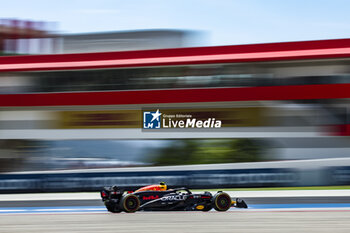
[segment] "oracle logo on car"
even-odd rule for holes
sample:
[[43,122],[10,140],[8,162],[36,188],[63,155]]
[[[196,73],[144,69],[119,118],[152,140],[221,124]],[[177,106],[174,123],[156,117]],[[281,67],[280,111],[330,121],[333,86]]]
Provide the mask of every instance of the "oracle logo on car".
[[143,196],[142,199],[145,200],[152,200],[159,199],[159,196],[157,195],[153,195],[149,196]]
[[186,199],[186,196],[182,195],[174,195],[170,196],[165,196],[160,199],[163,201],[181,201]]

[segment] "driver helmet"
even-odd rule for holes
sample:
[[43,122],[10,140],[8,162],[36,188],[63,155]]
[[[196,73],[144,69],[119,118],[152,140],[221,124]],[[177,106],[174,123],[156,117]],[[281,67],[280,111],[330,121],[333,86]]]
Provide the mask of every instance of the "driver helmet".
[[167,186],[165,182],[160,182],[159,187],[161,191],[166,191],[167,190]]

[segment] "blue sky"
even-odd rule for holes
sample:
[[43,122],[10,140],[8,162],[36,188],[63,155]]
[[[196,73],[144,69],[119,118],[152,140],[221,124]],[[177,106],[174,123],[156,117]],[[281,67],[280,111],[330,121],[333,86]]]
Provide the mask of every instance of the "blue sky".
[[59,31],[69,33],[93,32],[127,30],[160,28],[200,30],[206,32],[208,45],[222,45],[306,40],[340,38],[350,38],[350,1],[344,0],[278,0],[169,0],[62,0],[58,1],[38,0],[0,0],[0,17],[57,22]]

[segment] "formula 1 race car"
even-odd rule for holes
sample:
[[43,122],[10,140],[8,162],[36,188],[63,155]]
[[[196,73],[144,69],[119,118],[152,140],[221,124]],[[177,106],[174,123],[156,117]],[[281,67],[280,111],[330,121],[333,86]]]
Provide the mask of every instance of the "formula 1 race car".
[[103,201],[108,211],[115,213],[119,213],[123,211],[130,213],[137,211],[208,211],[213,208],[218,211],[227,211],[230,207],[243,208],[248,208],[247,204],[242,200],[237,197],[234,201],[226,192],[219,191],[214,195],[209,192],[205,192],[197,194],[193,194],[190,190],[184,187],[175,189],[165,190],[158,190],[153,188],[149,189],[150,185],[133,192],[131,191],[126,191],[116,186],[111,187],[105,187],[101,192],[102,201]]

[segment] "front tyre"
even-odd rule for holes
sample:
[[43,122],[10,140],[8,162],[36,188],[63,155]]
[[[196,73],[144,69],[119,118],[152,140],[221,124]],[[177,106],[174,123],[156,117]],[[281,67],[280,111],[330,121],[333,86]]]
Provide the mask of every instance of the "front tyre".
[[228,194],[223,192],[219,192],[214,195],[212,199],[212,204],[215,210],[220,211],[227,211],[231,206],[231,198]]
[[131,194],[129,194],[122,197],[120,204],[120,209],[126,211],[124,212],[131,213],[135,212],[139,209],[140,205],[140,201],[139,198],[135,195]]

